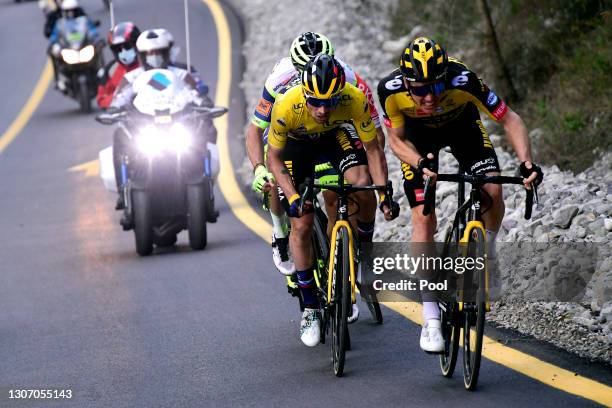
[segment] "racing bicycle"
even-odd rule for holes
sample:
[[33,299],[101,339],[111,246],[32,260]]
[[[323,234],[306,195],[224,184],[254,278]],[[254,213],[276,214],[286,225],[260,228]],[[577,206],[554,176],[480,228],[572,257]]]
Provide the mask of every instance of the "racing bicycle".
[[[485,259],[485,262],[462,274],[462,279],[459,279],[456,299],[448,301],[440,301],[442,335],[444,340],[444,349],[439,358],[442,374],[448,378],[452,377],[456,364],[462,329],[463,329],[463,377],[466,390],[475,390],[478,381],[484,332],[485,315],[489,308],[489,273],[486,260],[486,237],[481,208],[483,193],[482,187],[486,184],[514,184],[523,185],[523,178],[518,177],[455,174],[437,174],[437,181],[445,181],[458,183],[458,208],[452,224],[445,237],[443,257],[451,254],[478,259]],[[429,215],[433,206],[435,190],[429,176],[425,182],[425,203],[422,215]],[[525,219],[530,219],[535,196],[537,204],[537,189],[532,183],[532,189],[526,189]],[[465,191],[465,183],[471,183],[471,188],[468,199],[464,201]]]

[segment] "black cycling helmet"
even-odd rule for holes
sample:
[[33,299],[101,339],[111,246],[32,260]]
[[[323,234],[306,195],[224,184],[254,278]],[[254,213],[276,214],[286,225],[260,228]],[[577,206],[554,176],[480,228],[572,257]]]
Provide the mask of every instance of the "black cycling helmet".
[[334,49],[329,39],[322,34],[313,32],[305,32],[296,37],[292,43],[290,50],[290,58],[295,68],[299,71],[303,71],[309,60],[320,53],[326,54],[330,56],[334,56]]
[[340,94],[345,86],[345,75],[342,67],[335,58],[326,54],[319,54],[307,64],[301,76],[301,81],[302,87],[306,96],[318,99],[330,99]]
[[431,39],[424,37],[418,37],[409,44],[405,49],[400,59],[400,69],[405,78],[409,81],[427,82],[437,80],[443,77],[446,73],[448,62],[448,57],[446,52],[442,46]]

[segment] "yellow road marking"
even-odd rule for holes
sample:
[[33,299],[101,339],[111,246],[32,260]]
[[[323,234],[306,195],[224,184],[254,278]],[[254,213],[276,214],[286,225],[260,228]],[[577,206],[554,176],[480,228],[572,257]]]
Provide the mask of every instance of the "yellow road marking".
[[[271,243],[271,227],[250,205],[238,185],[230,157],[228,136],[228,114],[214,120],[218,131],[218,144],[221,167],[218,180],[220,189],[235,216],[266,242]],[[231,67],[231,60],[232,40],[227,21],[222,8],[216,0],[202,0],[210,10],[217,28],[219,56],[218,61],[218,79],[215,98],[216,105],[229,107],[230,101]]]
[[98,159],[95,159],[69,168],[69,172],[84,172],[86,177],[97,177],[100,173],[100,163]]
[[40,103],[45,94],[53,76],[52,66],[49,60],[43,70],[43,71],[36,84],[33,91],[28,100],[22,108],[18,115],[0,138],[0,152],[1,154],[17,136],[25,126]]
[[[483,355],[488,359],[550,386],[561,390],[612,407],[612,387],[581,376],[501,344],[490,338],[485,336],[483,348]],[[219,131],[219,145],[221,164],[220,186],[223,193],[237,218],[254,232],[269,243],[271,225],[250,208],[237,183],[231,164],[227,136],[227,115],[217,121],[217,127]],[[219,80],[217,88],[216,103],[223,106],[228,106],[229,102],[231,61],[230,57],[231,45],[231,38],[224,13],[216,0],[202,0],[211,10],[216,25],[219,38]],[[400,303],[384,303],[384,305],[417,324],[422,324],[422,305],[415,302],[402,302]]]

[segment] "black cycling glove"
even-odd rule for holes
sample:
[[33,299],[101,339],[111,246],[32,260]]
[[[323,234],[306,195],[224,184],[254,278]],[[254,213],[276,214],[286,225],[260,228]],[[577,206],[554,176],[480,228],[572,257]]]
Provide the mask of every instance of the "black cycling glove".
[[436,172],[437,170],[437,161],[435,157],[432,159],[427,158],[429,157],[424,157],[419,160],[418,165],[418,173],[422,175],[425,168],[429,169],[431,171]]
[[543,180],[544,174],[540,166],[532,162],[531,163],[532,166],[530,170],[526,166],[525,161],[520,164],[519,170],[520,168],[520,173],[522,177],[527,178],[534,172],[536,172],[537,176],[534,182],[536,186],[540,184]]

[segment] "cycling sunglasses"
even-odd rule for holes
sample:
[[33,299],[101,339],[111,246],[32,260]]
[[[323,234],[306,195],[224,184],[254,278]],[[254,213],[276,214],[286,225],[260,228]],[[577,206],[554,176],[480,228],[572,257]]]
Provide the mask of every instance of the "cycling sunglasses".
[[445,89],[445,84],[444,80],[439,82],[436,82],[429,84],[415,87],[408,85],[409,92],[413,95],[423,97],[431,93],[435,96],[440,95]]
[[312,97],[306,97],[306,102],[314,107],[335,107],[337,106],[339,102],[339,98],[338,97],[334,97],[327,99],[320,99]]
[[135,47],[134,46],[134,45],[130,43],[127,42],[119,44],[109,46],[114,52],[119,52],[123,50],[129,50]]

